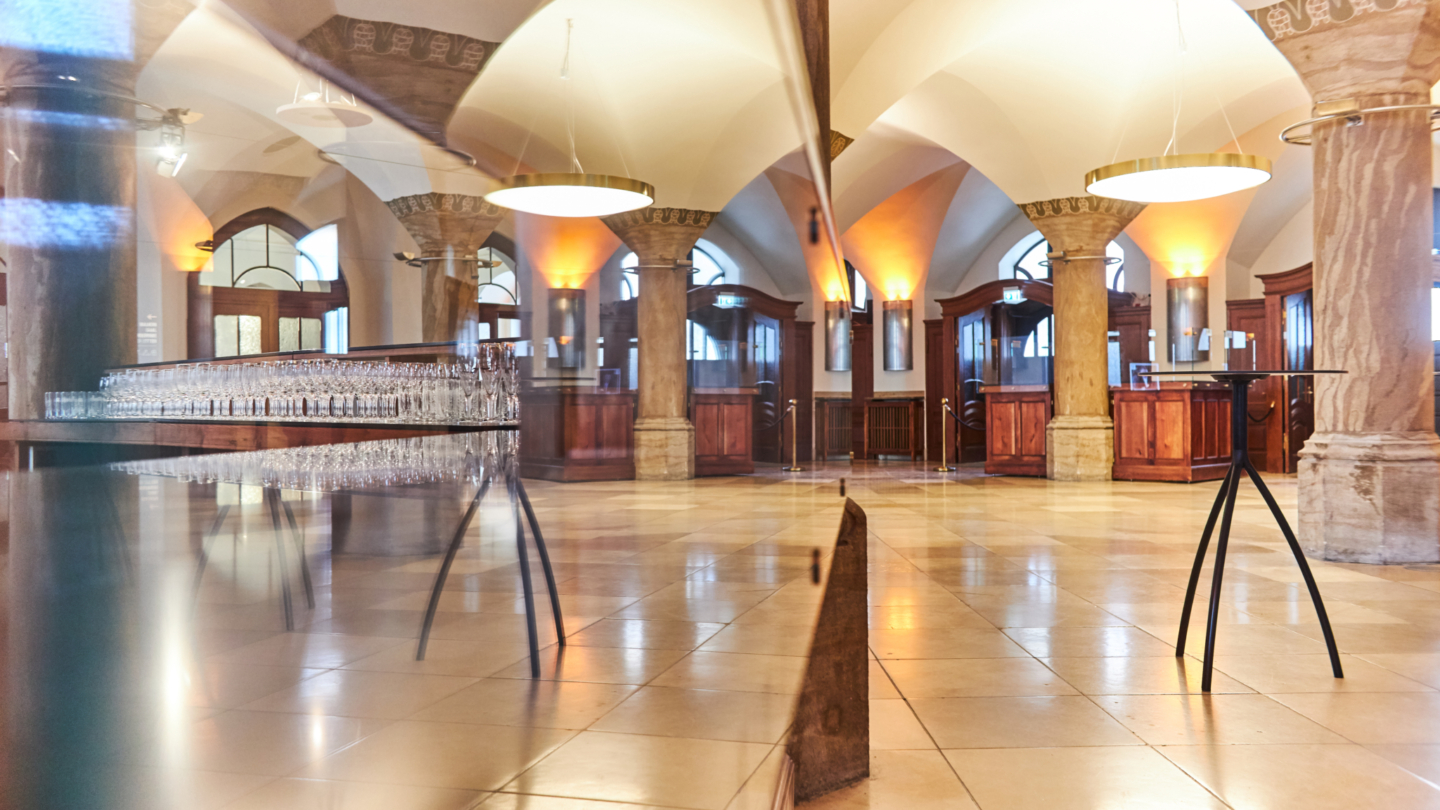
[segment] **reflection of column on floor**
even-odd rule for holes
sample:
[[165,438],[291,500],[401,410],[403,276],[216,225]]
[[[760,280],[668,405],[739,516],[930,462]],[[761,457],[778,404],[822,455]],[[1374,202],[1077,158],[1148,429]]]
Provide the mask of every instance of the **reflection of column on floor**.
[[1113,423],[1109,413],[1107,341],[1108,309],[1105,259],[1107,245],[1145,208],[1140,204],[1085,195],[1024,204],[1019,207],[1047,239],[1052,253],[1064,251],[1077,259],[1052,262],[1051,275],[1054,286],[1054,416],[1046,429],[1047,478],[1069,481],[1110,480],[1113,460]]
[[1430,312],[1432,226],[1430,92],[1440,75],[1440,2],[1359,4],[1343,23],[1325,15],[1293,18],[1288,3],[1250,12],[1302,77],[1316,102],[1359,109],[1420,104],[1420,109],[1369,114],[1351,126],[1343,116],[1313,126],[1315,221],[1315,368],[1348,370],[1344,377],[1321,377],[1316,382],[1315,431],[1300,454],[1300,538],[1307,550],[1329,559],[1358,562],[1432,562],[1440,560],[1440,442],[1434,430],[1434,391]]
[[637,418],[635,424],[635,466],[637,479],[680,480],[694,477],[694,430],[686,414],[687,379],[685,350],[686,344],[687,291],[690,279],[689,267],[677,268],[716,215],[712,212],[654,207],[603,218],[605,223],[636,253],[639,261],[638,322],[639,370]]
[[476,319],[477,286],[474,282],[475,258],[481,246],[503,219],[506,210],[485,202],[482,197],[431,192],[392,199],[387,205],[422,249],[422,258],[437,258],[445,261],[426,261],[420,270],[422,285],[422,342],[446,342],[473,337],[473,326],[469,324]]

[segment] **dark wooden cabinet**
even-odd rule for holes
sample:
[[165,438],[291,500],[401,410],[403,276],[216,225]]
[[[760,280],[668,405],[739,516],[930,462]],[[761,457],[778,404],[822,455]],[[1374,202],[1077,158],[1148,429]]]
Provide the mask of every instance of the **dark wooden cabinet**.
[[1052,400],[1049,386],[987,386],[981,389],[986,399],[986,449],[985,472],[992,474],[1046,476],[1046,428],[1052,415]]
[[714,475],[745,474],[754,472],[753,445],[753,416],[756,394],[753,390],[712,390],[696,389],[691,396],[690,418],[695,430],[695,473],[697,477]]
[[1192,482],[1224,478],[1231,457],[1230,434],[1231,395],[1227,386],[1210,382],[1161,382],[1158,390],[1133,390],[1123,387],[1113,388],[1114,448],[1113,478],[1121,480]]
[[521,474],[525,477],[557,481],[627,480],[635,477],[633,429],[635,397],[627,392],[611,392],[585,387],[532,388],[522,395],[521,428]]

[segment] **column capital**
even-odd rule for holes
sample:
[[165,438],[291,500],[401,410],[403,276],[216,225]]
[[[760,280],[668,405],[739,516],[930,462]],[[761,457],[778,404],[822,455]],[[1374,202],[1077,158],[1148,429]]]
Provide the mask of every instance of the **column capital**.
[[431,192],[422,194],[403,196],[385,203],[426,254],[443,255],[448,248],[458,255],[470,255],[475,253],[503,219],[508,210],[486,202],[482,197],[468,195]]
[[1137,216],[1144,210],[1146,204],[1087,195],[1054,199],[1021,204],[1017,206],[1043,234],[1054,250],[1102,250]]
[[602,221],[632,250],[647,261],[668,262],[684,258],[716,217],[718,213],[691,209],[650,207],[604,217]]
[[1426,97],[1440,76],[1440,0],[1308,0],[1304,3],[1288,0],[1247,12],[1296,70],[1317,102],[1380,95],[1408,94]]

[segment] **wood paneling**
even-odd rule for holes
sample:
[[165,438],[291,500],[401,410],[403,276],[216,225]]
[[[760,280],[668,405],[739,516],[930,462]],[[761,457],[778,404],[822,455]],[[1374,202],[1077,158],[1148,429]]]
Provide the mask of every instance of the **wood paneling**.
[[754,392],[716,392],[697,390],[691,396],[690,418],[695,430],[695,473],[697,477],[703,476],[753,473],[754,461],[752,453]]
[[954,423],[943,411],[940,402],[941,398],[955,399],[943,389],[943,362],[930,361],[930,357],[948,357],[944,344],[944,319],[924,320],[924,336],[926,351],[925,386],[925,459],[938,463],[941,459],[941,446],[947,442],[951,446],[945,450],[945,458],[952,463],[955,459]]
[[590,388],[537,388],[523,392],[521,402],[521,475],[526,477],[560,481],[628,480],[634,478],[633,426],[635,399],[629,392],[608,392]]
[[1046,475],[1045,431],[1052,413],[1051,391],[1045,387],[1016,386],[998,387],[986,388],[986,425],[987,449],[985,467],[986,473],[1038,476]]
[[816,399],[816,451],[820,460],[825,460],[836,457],[849,458],[854,444],[853,435],[852,400],[826,397]]
[[1163,382],[1158,390],[1132,390],[1127,387],[1112,388],[1114,423],[1114,456],[1113,475],[1114,479],[1188,482],[1223,479],[1230,460],[1230,392],[1227,386],[1217,383]]
[[[1275,369],[1279,367],[1277,361],[1270,356],[1270,349],[1267,344],[1271,330],[1268,319],[1265,298],[1227,301],[1227,330],[1245,334],[1245,346],[1238,348],[1228,348],[1226,353],[1228,369],[1235,370]],[[1249,451],[1251,459],[1260,471],[1271,471],[1268,449],[1271,432],[1279,429],[1282,418],[1276,407],[1275,391],[1279,390],[1279,381],[1272,378],[1251,383],[1249,414]]]
[[[1314,379],[1274,377],[1252,384],[1248,399],[1258,414],[1260,402],[1275,407],[1265,432],[1265,455],[1251,454],[1259,467],[1270,472],[1296,472],[1295,462],[1300,446],[1313,429],[1313,422],[1297,426],[1296,417],[1302,420],[1313,414],[1313,403],[1307,399]],[[1287,299],[1311,291],[1313,287],[1313,264],[1306,264],[1289,271],[1256,276],[1263,283],[1266,331],[1260,343],[1261,367],[1265,369],[1281,369],[1294,367],[1290,360],[1293,347],[1288,346],[1286,337]]]
[[923,453],[921,436],[923,413],[923,398],[907,398],[896,400],[871,400],[865,405],[864,420],[864,452],[859,458],[875,459],[885,455],[908,455],[912,461]]

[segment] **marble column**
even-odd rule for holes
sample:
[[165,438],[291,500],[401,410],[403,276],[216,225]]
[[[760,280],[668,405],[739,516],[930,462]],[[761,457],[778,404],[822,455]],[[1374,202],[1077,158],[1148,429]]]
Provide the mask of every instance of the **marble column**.
[[1108,304],[1104,257],[1107,245],[1145,208],[1142,204],[1090,196],[1053,199],[1019,206],[1047,240],[1052,253],[1064,251],[1075,259],[1054,262],[1050,270],[1054,287],[1054,414],[1046,430],[1047,478],[1064,481],[1102,481],[1111,479],[1113,459],[1113,422],[1109,414],[1107,335],[1108,327]]
[[422,258],[440,260],[424,262],[422,269],[422,342],[447,342],[459,339],[469,312],[474,310],[478,288],[472,281],[477,264],[472,259],[506,214],[506,210],[485,202],[482,197],[431,192],[389,200],[386,204],[420,246]]
[[638,480],[683,480],[695,477],[694,430],[686,411],[687,388],[686,345],[687,294],[690,278],[689,264],[679,266],[717,214],[711,212],[670,208],[649,208],[602,218],[605,223],[639,258],[638,333],[639,363],[638,405],[635,426],[635,467]]
[[[1440,442],[1434,430],[1434,387],[1430,313],[1432,266],[1431,134],[1428,109],[1367,114],[1355,124],[1342,117],[1314,126],[1314,295],[1316,368],[1348,370],[1344,377],[1321,377],[1316,382],[1315,432],[1300,453],[1299,536],[1306,551],[1329,560],[1378,563],[1435,562],[1440,559]],[[1322,114],[1333,108],[1429,105],[1431,87],[1440,77],[1440,0],[1396,0],[1386,3],[1340,0],[1330,3],[1280,4],[1249,12],[1302,77]]]
[[5,119],[4,198],[0,212],[0,238],[9,244],[9,406],[11,419],[43,419],[45,391],[95,390],[104,369],[136,363],[136,179],[137,147],[135,104],[112,96],[135,96],[136,63],[123,58],[88,58],[59,53],[7,51],[2,54],[5,85],[59,85],[54,89],[11,89]]

